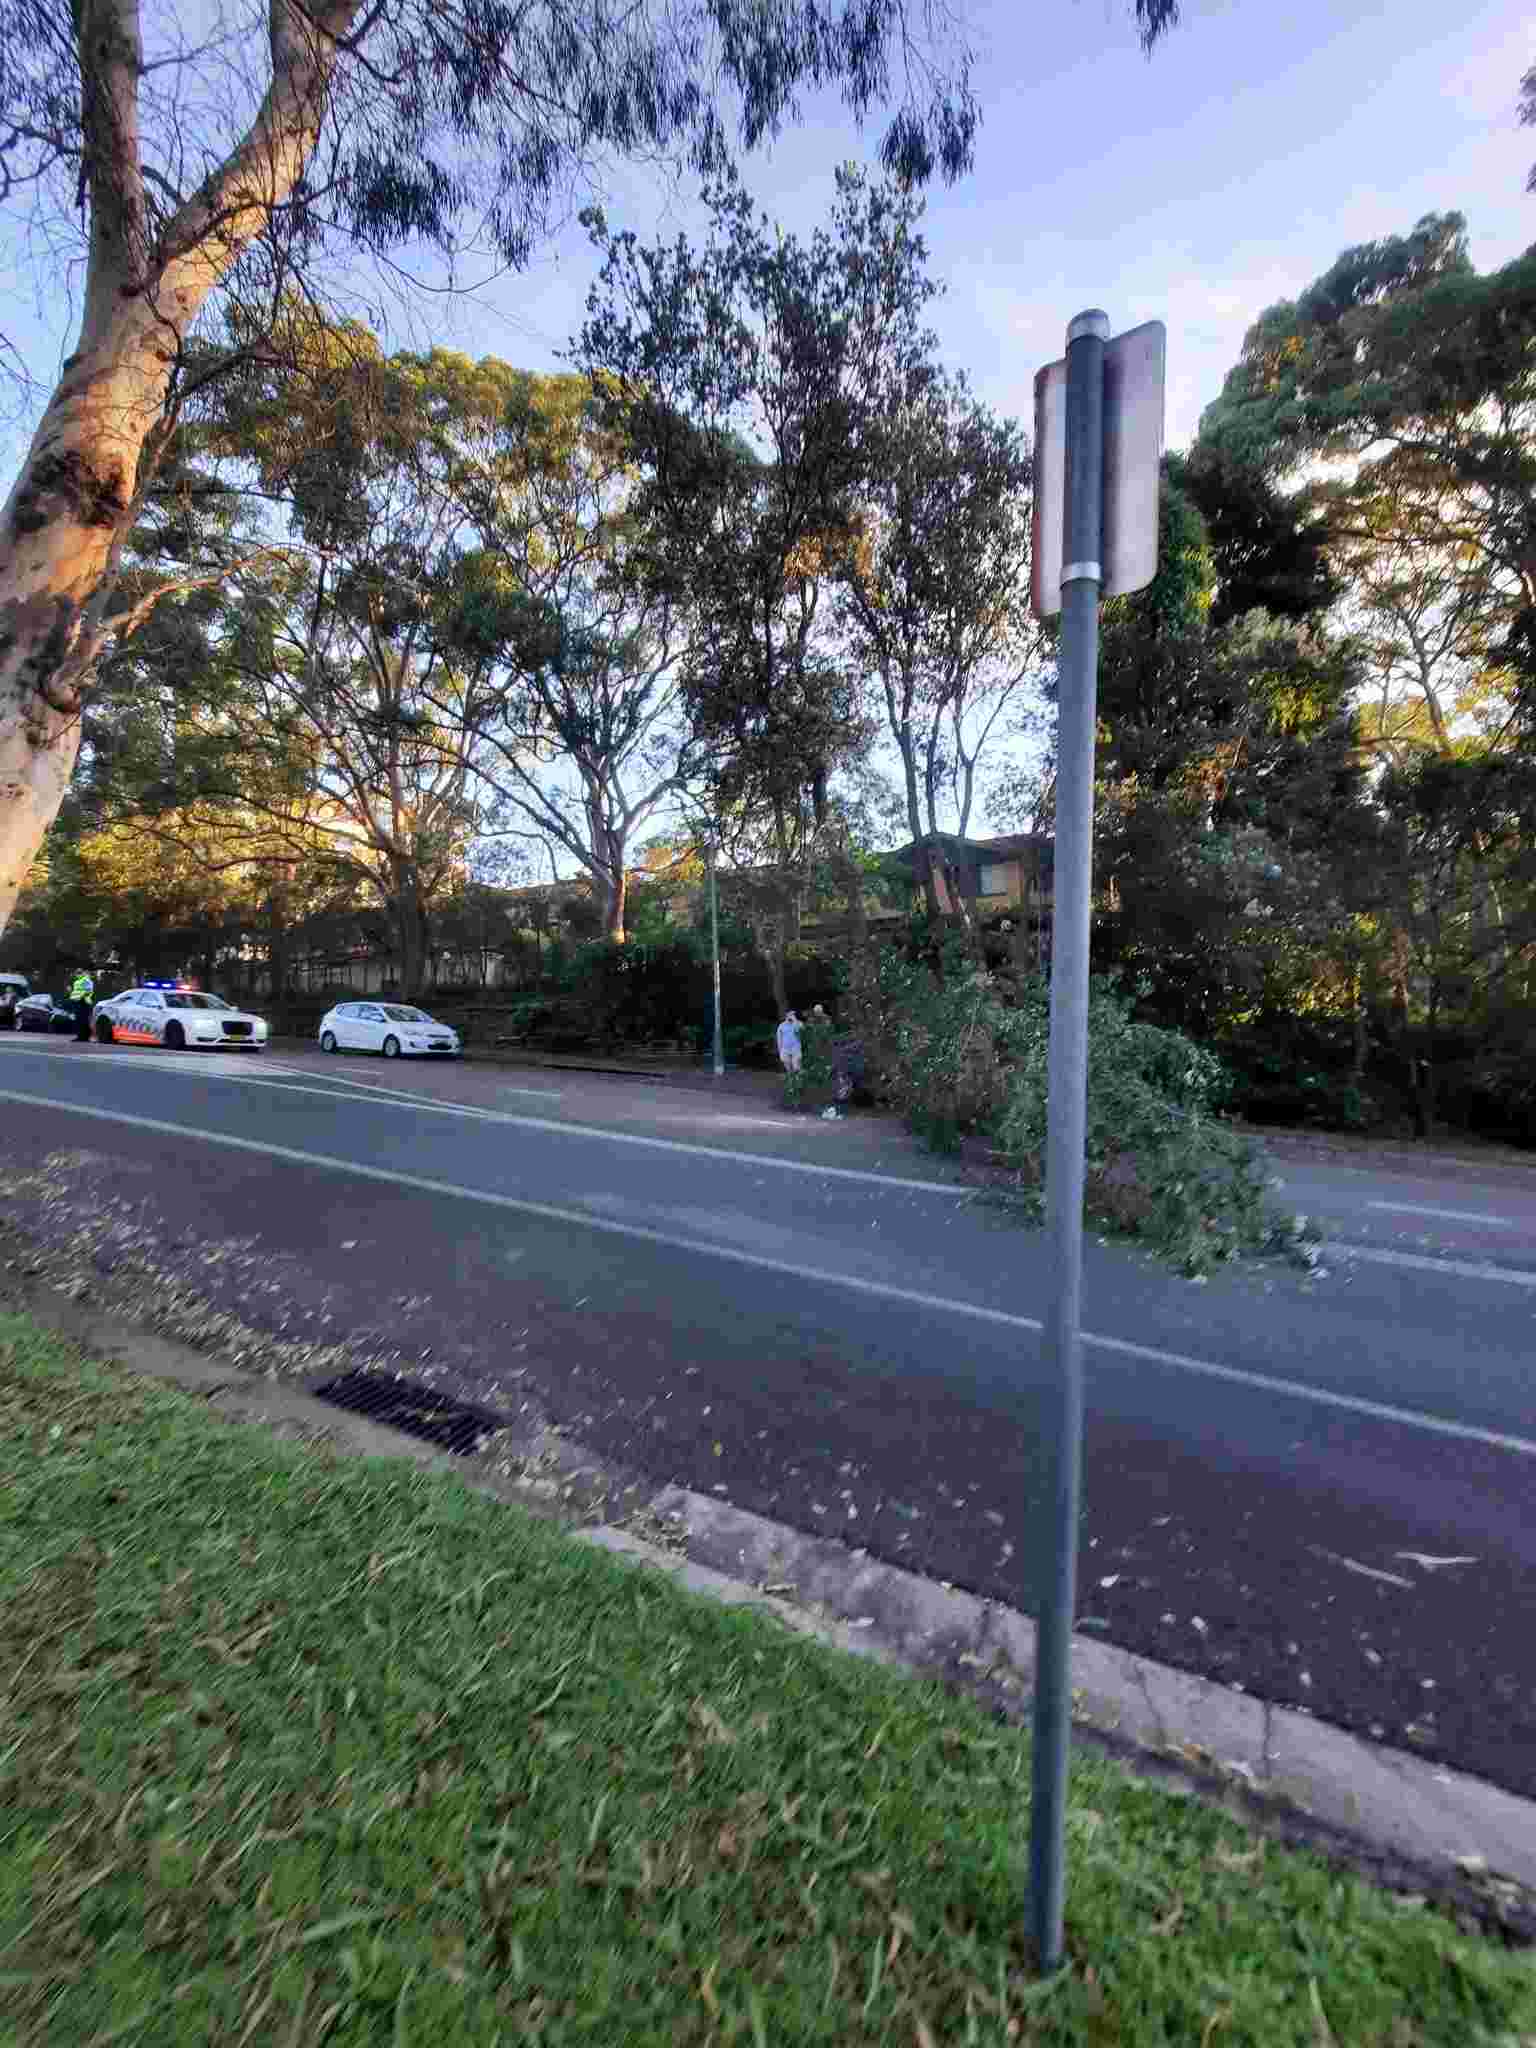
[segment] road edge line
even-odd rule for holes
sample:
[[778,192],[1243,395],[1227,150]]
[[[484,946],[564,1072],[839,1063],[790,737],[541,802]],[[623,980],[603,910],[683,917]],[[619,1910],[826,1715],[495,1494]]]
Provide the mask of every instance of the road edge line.
[[[206,1143],[443,1197],[502,1209],[655,1246],[663,1250],[704,1256],[888,1302],[1039,1334],[1042,1320],[984,1304],[759,1254],[704,1238],[692,1238],[576,1208],[489,1189],[482,1189],[225,1132],[202,1129],[125,1111],[0,1089],[0,1099],[87,1116],[198,1143]],[[1470,1442],[1518,1456],[1536,1457],[1536,1441],[1477,1424],[1466,1423],[1272,1375],[1084,1329],[1084,1345],[1284,1399],[1328,1408],[1455,1441]]]

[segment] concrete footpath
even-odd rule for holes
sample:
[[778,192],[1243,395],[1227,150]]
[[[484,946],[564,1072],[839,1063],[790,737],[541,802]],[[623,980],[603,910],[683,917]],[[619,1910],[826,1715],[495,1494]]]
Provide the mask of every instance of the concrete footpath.
[[[791,1628],[968,1689],[1010,1719],[1027,1718],[1034,1665],[1034,1625],[1026,1615],[873,1560],[867,1554],[682,1489],[623,1486],[578,1445],[558,1431],[502,1432],[472,1458],[454,1457],[347,1412],[296,1386],[276,1384],[39,1287],[17,1304],[84,1348],[204,1397],[214,1412],[346,1455],[392,1456],[454,1474],[476,1489],[571,1524],[576,1538],[671,1577],[698,1594],[766,1611]],[[1074,1646],[1074,1701],[1081,1738],[1240,1814],[1249,1825],[1317,1850],[1403,1892],[1435,1896],[1521,1939],[1536,1941],[1536,1805],[1422,1758],[1369,1743],[1310,1717],[1133,1655],[1080,1631]]]

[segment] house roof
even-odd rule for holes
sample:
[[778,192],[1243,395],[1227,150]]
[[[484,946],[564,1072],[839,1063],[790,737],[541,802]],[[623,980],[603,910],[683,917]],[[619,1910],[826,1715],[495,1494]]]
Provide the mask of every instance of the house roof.
[[[1051,834],[1018,833],[973,840],[945,834],[936,835],[931,843],[937,845],[948,862],[957,865],[979,864],[989,860],[1038,857],[1042,872],[1051,872],[1054,864],[1054,843]],[[907,872],[913,872],[919,843],[914,841],[881,856],[884,861]]]

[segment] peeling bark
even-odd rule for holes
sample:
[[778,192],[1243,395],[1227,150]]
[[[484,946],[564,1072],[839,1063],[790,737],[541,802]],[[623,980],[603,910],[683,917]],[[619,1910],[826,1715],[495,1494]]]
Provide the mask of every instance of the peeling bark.
[[604,901],[604,933],[611,943],[622,945],[627,942],[626,926],[627,908],[627,873],[621,861],[617,867],[606,872],[603,877]]
[[339,0],[309,12],[291,0],[270,0],[271,82],[247,134],[151,242],[147,228],[138,120],[142,51],[137,0],[79,0],[75,20],[81,62],[84,174],[90,209],[89,255],[80,335],[0,516],[0,932],[5,929],[23,881],[65,794],[78,750],[80,701],[104,637],[101,623],[139,497],[153,473],[174,404],[174,374],[183,339],[211,291],[291,191],[316,144],[340,36],[350,27],[361,0]]

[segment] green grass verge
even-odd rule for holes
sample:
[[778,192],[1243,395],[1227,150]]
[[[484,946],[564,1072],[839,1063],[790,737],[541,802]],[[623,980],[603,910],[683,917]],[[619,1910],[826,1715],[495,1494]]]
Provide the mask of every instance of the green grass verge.
[[1044,1986],[1030,1979],[1019,1936],[1028,1780],[1026,1740],[924,1685],[808,1644],[759,1617],[723,1611],[461,1488],[398,1465],[345,1461],[214,1420],[184,1395],[85,1360],[22,1319],[0,1315],[0,2040],[10,2043],[549,2044],[1036,2043],[1470,2047],[1536,2030],[1534,1964],[1298,1856],[1252,1841],[1234,1822],[1096,1760],[1078,1764],[1072,1825],[1071,1969]]

